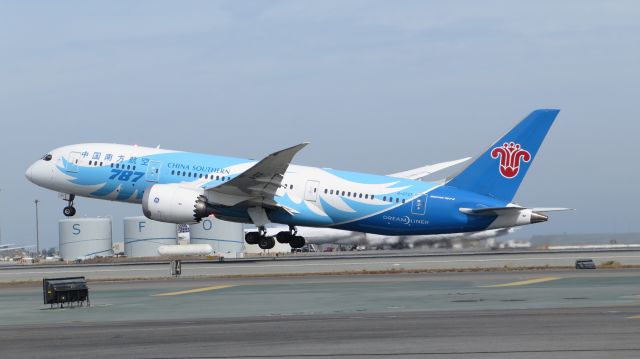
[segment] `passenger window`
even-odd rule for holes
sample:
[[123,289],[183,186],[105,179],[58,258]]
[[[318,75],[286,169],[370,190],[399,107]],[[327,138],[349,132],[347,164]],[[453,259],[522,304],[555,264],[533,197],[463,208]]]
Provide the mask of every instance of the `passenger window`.
[[100,166],[103,166],[103,162],[100,162]]
[[370,195],[370,197],[373,201],[374,198],[374,195]]
[[130,168],[130,165],[127,165],[127,170],[131,169]]
[[136,166],[134,164],[133,168],[134,172],[136,170]]
[[89,164],[90,165],[92,165],[92,161],[90,159]]
[[396,198],[396,203],[399,203],[399,198]]
[[113,162],[112,164],[111,162],[110,167],[113,168],[114,166]]
[[349,192],[351,191],[347,192],[347,196],[350,197],[351,196],[351,192]]
[[402,203],[404,204],[405,203],[405,199],[402,199]]
[[386,201],[386,196],[384,196],[383,199],[383,201]]
[[171,172],[171,175],[174,175],[175,171],[173,169]]
[[334,191],[335,190],[330,190],[330,194],[333,195]]
[[363,196],[361,192],[359,195],[359,198],[362,198]]
[[293,189],[293,185],[290,185],[290,189],[292,190]]
[[342,196],[345,196],[345,191],[342,191]]
[[365,196],[365,199],[368,199],[369,195],[367,193]]
[[188,176],[191,177],[191,172],[190,173],[189,171]]
[[393,203],[391,202],[393,202],[393,198],[391,197],[389,197],[389,202]]

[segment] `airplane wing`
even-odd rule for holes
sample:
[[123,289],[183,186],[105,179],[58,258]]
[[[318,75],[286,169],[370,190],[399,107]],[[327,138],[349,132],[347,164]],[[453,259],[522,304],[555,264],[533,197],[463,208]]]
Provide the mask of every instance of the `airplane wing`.
[[411,179],[418,179],[424,177],[428,175],[442,170],[453,166],[466,161],[472,157],[467,157],[461,159],[430,165],[425,166],[401,172],[390,174],[388,176],[404,178]]
[[213,201],[218,204],[230,206],[246,201],[255,201],[264,202],[268,204],[275,205],[274,196],[280,186],[285,173],[294,156],[309,143],[305,142],[289,148],[275,152],[271,154],[255,164],[247,170],[234,178],[217,186],[205,189],[213,195]]

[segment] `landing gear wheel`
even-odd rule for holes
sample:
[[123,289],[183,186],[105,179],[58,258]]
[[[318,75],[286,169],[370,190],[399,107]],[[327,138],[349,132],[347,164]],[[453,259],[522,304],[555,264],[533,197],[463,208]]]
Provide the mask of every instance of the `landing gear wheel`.
[[279,243],[284,244],[289,243],[292,238],[293,238],[289,232],[285,231],[281,231],[276,234],[276,239]]
[[259,247],[264,250],[268,249],[272,249],[275,245],[275,241],[273,237],[261,237],[259,241],[258,242]]
[[72,206],[68,206],[63,208],[63,214],[67,217],[71,217],[75,215],[76,213],[76,209]]
[[245,236],[245,242],[250,245],[253,245],[258,244],[261,238],[260,233],[258,232],[247,232]]
[[305,241],[304,237],[300,236],[296,236],[292,237],[289,243],[292,248],[294,249],[301,248],[305,245]]
[[290,243],[297,234],[297,230],[295,226],[289,226],[289,231],[282,231],[277,233],[276,238],[278,242],[283,244]]

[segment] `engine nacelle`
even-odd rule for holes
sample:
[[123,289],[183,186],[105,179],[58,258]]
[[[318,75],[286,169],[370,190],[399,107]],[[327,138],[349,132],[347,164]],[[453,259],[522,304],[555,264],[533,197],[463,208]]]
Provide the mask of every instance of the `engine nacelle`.
[[184,188],[178,185],[172,184],[154,184],[146,189],[142,201],[143,214],[148,218],[157,221],[181,224],[190,224],[197,223],[203,218],[212,214],[211,206],[208,204],[203,190]]

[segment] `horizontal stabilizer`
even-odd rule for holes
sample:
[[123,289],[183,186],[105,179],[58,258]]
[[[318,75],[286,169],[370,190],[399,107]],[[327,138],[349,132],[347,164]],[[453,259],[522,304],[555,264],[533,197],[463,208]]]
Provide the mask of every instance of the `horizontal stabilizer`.
[[488,228],[505,228],[514,226],[544,222],[548,220],[548,216],[544,212],[558,211],[571,210],[567,208],[527,208],[515,206],[511,206],[509,207],[470,208],[460,208],[459,211],[468,215],[476,216],[497,217]]
[[471,215],[486,216],[497,216],[510,214],[519,212],[526,209],[522,207],[489,207],[487,208],[474,208],[476,209],[468,208],[460,208],[460,212]]
[[542,207],[540,208],[533,208],[531,209],[535,212],[547,212],[566,211],[571,211],[576,209],[570,208],[562,208],[546,207]]
[[570,208],[556,208],[552,207],[544,208],[528,208],[512,206],[510,207],[500,207],[478,208],[459,208],[460,212],[471,215],[486,216],[497,216],[509,214],[513,213],[517,213],[524,210],[530,210],[537,213],[546,212],[564,211],[575,210]]

